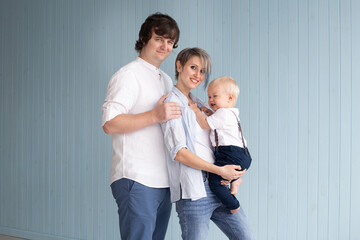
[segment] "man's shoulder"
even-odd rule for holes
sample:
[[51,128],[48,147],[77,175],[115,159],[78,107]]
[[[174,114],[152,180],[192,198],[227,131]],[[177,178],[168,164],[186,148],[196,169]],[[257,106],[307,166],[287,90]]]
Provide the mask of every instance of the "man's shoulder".
[[161,69],[159,69],[161,73],[161,74],[167,78],[171,79],[171,77],[165,72]]
[[120,68],[117,72],[131,71],[135,70],[141,66],[141,64],[140,64],[135,60],[134,60],[130,62]]
[[117,78],[121,76],[122,75],[133,74],[135,75],[141,66],[141,64],[137,63],[136,60],[133,61],[123,66],[115,72],[112,76],[112,78]]

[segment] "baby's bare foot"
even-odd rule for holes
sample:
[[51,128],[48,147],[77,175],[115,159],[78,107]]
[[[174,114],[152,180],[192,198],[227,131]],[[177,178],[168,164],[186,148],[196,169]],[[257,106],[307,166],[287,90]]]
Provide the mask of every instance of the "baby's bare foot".
[[239,206],[237,209],[230,210],[231,214],[235,214],[240,208]]
[[232,182],[230,186],[230,190],[231,194],[236,195],[238,191],[238,187],[242,184],[242,179],[240,178],[236,180],[237,181]]

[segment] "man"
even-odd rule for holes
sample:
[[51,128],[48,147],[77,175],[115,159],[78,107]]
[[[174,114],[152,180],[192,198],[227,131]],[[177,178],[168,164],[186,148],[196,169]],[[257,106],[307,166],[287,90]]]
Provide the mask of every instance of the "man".
[[164,239],[171,211],[168,173],[166,165],[165,150],[161,128],[159,123],[172,119],[180,117],[181,113],[179,106],[175,103],[163,103],[173,85],[170,77],[159,68],[161,64],[169,55],[174,47],[176,48],[180,33],[176,21],[167,15],[157,13],[149,16],[141,26],[135,48],[140,53],[138,57],[115,73],[110,80],[105,101],[103,108],[103,128],[106,134],[112,134],[113,150],[112,166],[110,179],[112,192],[118,206],[120,231],[122,239]]

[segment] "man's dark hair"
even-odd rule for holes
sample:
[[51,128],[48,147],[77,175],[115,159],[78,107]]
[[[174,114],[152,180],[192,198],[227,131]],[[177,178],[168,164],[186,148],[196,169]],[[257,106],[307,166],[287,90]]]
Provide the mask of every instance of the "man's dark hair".
[[177,24],[175,20],[168,15],[159,13],[156,13],[149,16],[142,25],[139,34],[139,39],[136,41],[135,48],[136,51],[141,52],[142,48],[148,43],[152,36],[152,30],[158,35],[173,40],[174,42],[173,48],[177,48],[177,43],[179,39],[180,35],[180,31]]

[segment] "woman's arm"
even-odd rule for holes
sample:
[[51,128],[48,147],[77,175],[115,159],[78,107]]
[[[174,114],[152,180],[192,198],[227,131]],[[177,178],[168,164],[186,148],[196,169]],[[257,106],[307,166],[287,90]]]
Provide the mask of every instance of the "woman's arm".
[[202,170],[216,174],[227,180],[238,179],[236,178],[242,177],[246,170],[242,171],[238,171],[242,168],[241,167],[236,165],[226,165],[221,167],[208,162],[199,157],[187,149],[185,148],[181,148],[177,153],[175,157],[175,160],[180,162],[190,167],[197,169]]

